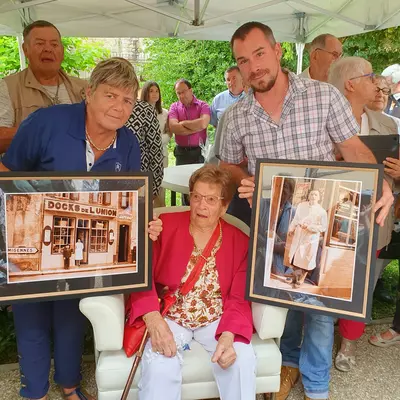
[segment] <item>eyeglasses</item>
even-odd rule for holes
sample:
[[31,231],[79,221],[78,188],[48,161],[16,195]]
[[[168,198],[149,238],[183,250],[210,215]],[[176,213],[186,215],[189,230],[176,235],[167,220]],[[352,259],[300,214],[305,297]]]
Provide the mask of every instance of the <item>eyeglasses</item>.
[[321,48],[317,48],[314,50],[319,50],[330,54],[335,60],[340,59],[342,57],[343,53],[339,53],[335,51],[332,52]]
[[190,200],[196,203],[200,203],[203,197],[207,204],[213,206],[217,204],[219,200],[223,199],[224,197],[212,195],[202,195],[199,193],[193,191],[189,193],[190,195]]
[[372,83],[373,82],[374,82],[376,75],[375,73],[368,73],[370,74],[366,74],[359,76],[354,77],[349,79],[350,80],[352,80],[360,78],[369,77]]
[[386,87],[384,88],[376,87],[376,91],[378,94],[381,90],[382,94],[386,95],[390,95],[391,94],[391,90],[390,89]]

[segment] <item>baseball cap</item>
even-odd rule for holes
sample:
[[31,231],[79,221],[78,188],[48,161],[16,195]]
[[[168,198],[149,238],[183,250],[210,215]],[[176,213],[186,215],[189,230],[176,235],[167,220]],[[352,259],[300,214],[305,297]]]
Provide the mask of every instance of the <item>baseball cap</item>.
[[383,73],[382,71],[382,76],[389,77],[390,77],[393,84],[398,84],[400,81],[400,64],[394,64],[384,69]]

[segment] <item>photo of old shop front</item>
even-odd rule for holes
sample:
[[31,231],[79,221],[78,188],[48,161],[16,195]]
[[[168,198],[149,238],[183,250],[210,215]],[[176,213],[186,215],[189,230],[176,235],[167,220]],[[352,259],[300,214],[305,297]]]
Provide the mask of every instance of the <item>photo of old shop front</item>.
[[137,192],[93,192],[6,194],[6,230],[8,254],[8,283],[21,281],[54,279],[101,275],[136,272],[137,256],[136,249],[137,227]]

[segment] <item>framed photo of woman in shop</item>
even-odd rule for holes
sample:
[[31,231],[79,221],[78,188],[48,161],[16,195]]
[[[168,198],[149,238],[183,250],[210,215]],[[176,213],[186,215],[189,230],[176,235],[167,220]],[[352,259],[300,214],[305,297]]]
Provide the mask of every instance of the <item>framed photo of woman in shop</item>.
[[258,160],[255,179],[256,185],[253,202],[247,294],[249,300],[310,312],[317,312],[334,316],[362,321],[370,320],[373,287],[375,283],[374,269],[377,249],[385,245],[385,238],[390,238],[393,220],[389,217],[382,229],[375,222],[374,205],[381,191],[384,167],[379,165],[277,160]]
[[34,173],[10,173],[0,175],[0,304],[20,301],[45,300],[57,298],[77,297],[147,290],[151,288],[151,244],[146,229],[152,216],[151,176],[147,173],[138,173],[134,175],[96,173],[74,174]]

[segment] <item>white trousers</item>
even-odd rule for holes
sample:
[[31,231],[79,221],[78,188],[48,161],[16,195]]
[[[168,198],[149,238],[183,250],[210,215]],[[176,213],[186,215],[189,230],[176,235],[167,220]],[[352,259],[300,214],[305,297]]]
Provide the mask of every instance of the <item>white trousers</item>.
[[[158,354],[152,353],[151,359],[144,357],[141,363],[141,377],[139,383],[139,400],[181,400],[182,368],[180,360],[177,356],[170,358]],[[213,372],[219,391],[221,400],[254,400],[256,392],[256,357],[251,344],[235,342],[234,346],[237,356],[236,360],[232,366],[225,370],[216,363],[212,363]],[[199,343],[210,354],[210,364],[218,342],[215,339],[215,333],[218,326],[219,320],[207,326],[193,330],[185,328],[166,318],[168,324],[178,343],[183,342],[189,344],[193,340]],[[151,339],[146,346],[144,355],[151,351]]]

